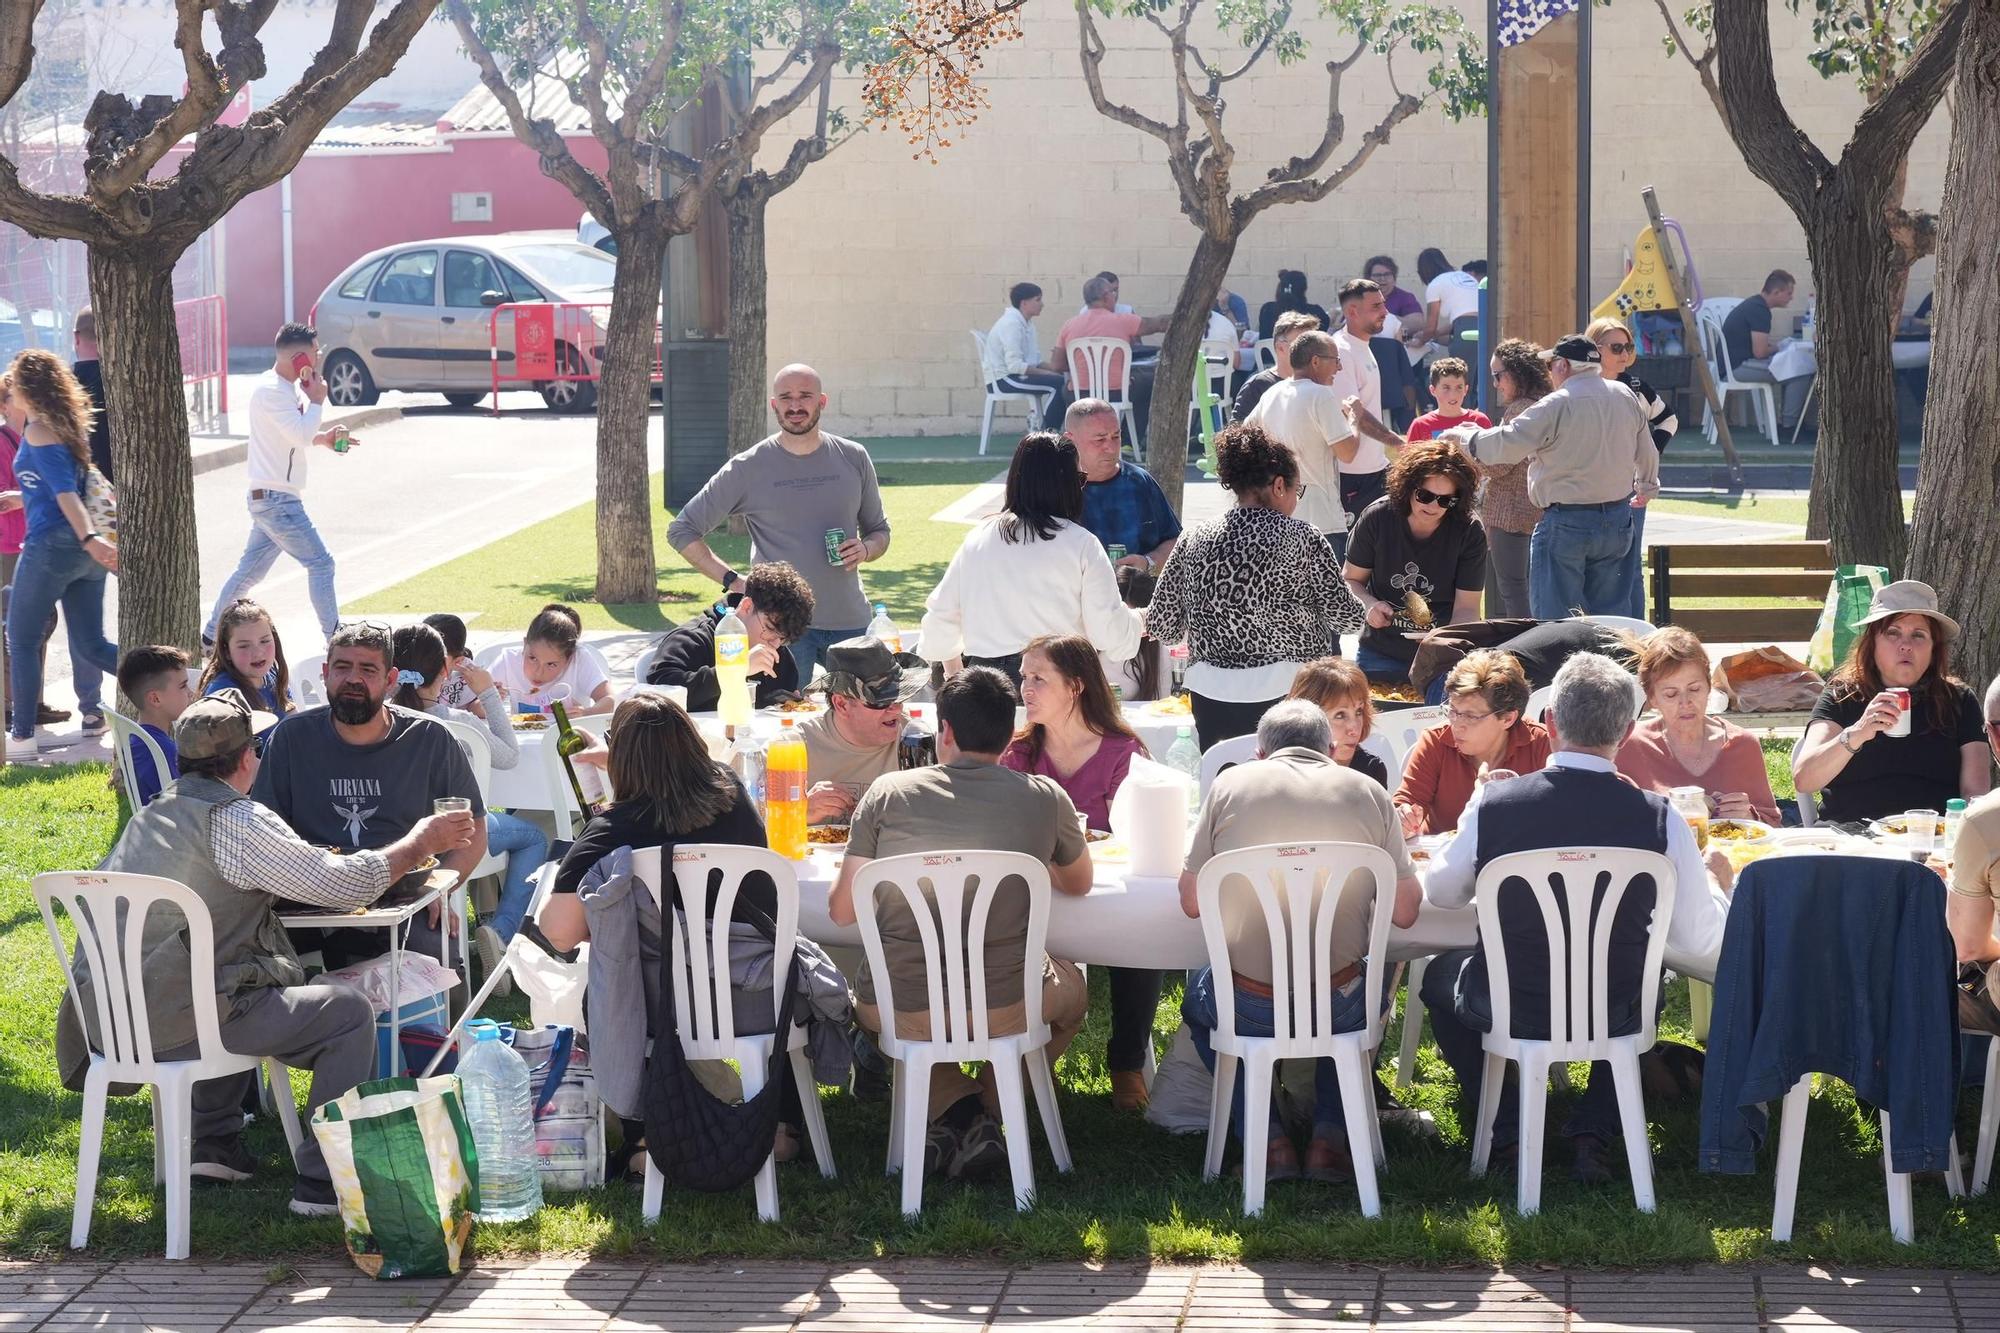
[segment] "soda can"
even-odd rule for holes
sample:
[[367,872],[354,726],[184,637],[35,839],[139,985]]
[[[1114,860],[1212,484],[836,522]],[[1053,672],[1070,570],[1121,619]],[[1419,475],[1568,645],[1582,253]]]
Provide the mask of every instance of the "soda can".
[[842,561],[839,551],[846,538],[845,530],[841,527],[826,530],[825,537],[825,542],[829,565],[840,565]]
[[1897,697],[1900,709],[1897,721],[1882,734],[1892,737],[1908,737],[1911,733],[1911,691],[1900,687],[1891,687],[1888,692]]
[[1108,544],[1107,553],[1110,560],[1114,565],[1128,555],[1127,549],[1123,544]]

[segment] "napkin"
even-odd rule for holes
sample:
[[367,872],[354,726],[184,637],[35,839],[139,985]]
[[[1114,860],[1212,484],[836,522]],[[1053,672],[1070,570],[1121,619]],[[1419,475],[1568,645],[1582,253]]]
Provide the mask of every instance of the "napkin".
[[1163,764],[1135,755],[1110,807],[1111,831],[1130,851],[1131,874],[1146,877],[1178,877],[1184,865],[1192,784],[1184,774]]

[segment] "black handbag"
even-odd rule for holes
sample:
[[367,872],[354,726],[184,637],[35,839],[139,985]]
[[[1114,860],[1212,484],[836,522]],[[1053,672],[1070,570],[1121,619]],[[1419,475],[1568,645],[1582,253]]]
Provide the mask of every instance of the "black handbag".
[[[711,1194],[733,1190],[752,1180],[772,1154],[782,1098],[782,1084],[789,1067],[786,1043],[800,979],[796,954],[787,961],[788,982],[780,999],[769,1066],[762,1090],[739,1103],[724,1102],[702,1085],[688,1065],[678,1033],[672,971],[675,926],[679,915],[672,899],[662,899],[659,1008],[653,1019],[654,1038],[645,1071],[644,1114],[647,1153],[668,1182]],[[776,929],[766,920],[756,925],[769,936]]]

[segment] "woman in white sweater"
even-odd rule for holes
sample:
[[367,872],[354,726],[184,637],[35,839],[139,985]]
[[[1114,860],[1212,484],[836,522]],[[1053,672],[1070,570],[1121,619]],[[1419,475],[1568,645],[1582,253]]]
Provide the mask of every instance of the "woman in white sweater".
[[1138,647],[1144,620],[1122,601],[1111,561],[1095,537],[1078,523],[1083,505],[1083,481],[1075,445],[1055,432],[1031,432],[1022,438],[1009,465],[1003,511],[974,526],[929,598],[921,632],[923,656],[936,663],[995,666],[1019,684],[1021,652],[1029,641],[1044,635],[1081,635],[1114,660],[1130,658]]

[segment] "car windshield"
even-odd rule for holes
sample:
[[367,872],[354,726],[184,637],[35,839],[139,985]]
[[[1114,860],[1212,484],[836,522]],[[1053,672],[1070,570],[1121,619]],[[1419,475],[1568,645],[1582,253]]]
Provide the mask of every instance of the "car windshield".
[[616,262],[612,256],[579,244],[552,243],[508,248],[503,252],[509,259],[547,286],[566,292],[607,289],[612,285]]

